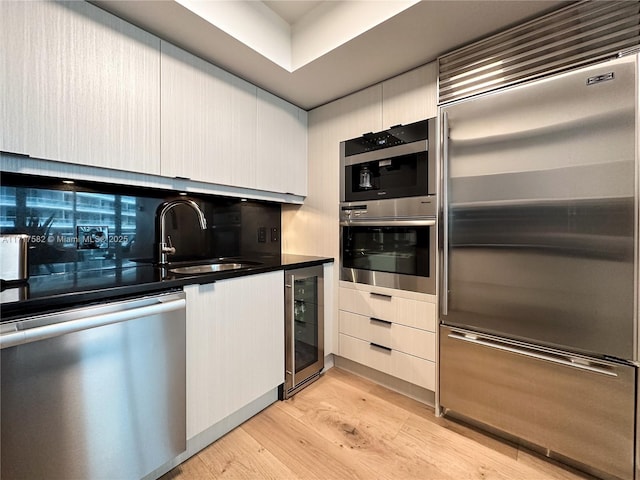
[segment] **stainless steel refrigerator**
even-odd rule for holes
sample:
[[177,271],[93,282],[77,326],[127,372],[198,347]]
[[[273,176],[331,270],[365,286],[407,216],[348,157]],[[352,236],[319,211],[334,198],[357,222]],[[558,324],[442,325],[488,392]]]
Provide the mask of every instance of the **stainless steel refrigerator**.
[[443,188],[439,402],[445,414],[460,417],[602,477],[633,478],[636,473],[635,421],[636,417],[638,257],[638,56],[633,54],[441,107],[440,117]]

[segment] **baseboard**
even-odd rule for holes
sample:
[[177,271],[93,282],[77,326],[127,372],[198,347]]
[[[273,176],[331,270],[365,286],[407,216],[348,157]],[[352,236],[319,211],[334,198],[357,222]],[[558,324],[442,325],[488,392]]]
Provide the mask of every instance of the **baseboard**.
[[397,378],[346,358],[335,355],[333,359],[333,363],[337,367],[368,379],[383,386],[434,408],[435,402],[435,392]]

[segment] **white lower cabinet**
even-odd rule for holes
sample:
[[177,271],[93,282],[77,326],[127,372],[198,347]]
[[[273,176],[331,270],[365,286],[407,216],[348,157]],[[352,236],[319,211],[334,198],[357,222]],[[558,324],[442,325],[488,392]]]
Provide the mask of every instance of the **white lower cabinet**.
[[187,439],[192,438],[277,387],[284,382],[284,329],[283,270],[219,281],[212,284],[186,286],[187,304]]
[[368,341],[346,335],[341,333],[339,339],[340,354],[344,357],[369,367],[432,391],[435,389],[435,362],[406,354],[400,351],[391,349],[387,350],[373,345]]
[[437,319],[435,297],[427,295],[342,282],[339,294],[339,352],[340,356],[432,391],[435,391],[436,361],[436,333]]

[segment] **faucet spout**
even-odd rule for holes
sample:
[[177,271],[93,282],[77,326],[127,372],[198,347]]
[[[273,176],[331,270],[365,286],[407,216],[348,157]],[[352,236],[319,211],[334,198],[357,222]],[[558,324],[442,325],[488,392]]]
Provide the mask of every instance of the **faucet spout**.
[[166,230],[165,219],[168,212],[179,205],[188,205],[195,211],[198,218],[201,229],[206,231],[207,225],[206,218],[203,212],[196,202],[192,200],[182,198],[165,202],[158,207],[157,214],[158,250],[158,263],[165,266],[168,262],[168,255],[174,255],[176,251],[175,247],[172,245],[170,237],[168,238],[166,234]]

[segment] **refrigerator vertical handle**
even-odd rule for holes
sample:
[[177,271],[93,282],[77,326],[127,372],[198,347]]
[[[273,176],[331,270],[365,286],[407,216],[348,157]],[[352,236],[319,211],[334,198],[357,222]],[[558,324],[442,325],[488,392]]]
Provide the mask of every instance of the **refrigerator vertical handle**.
[[448,196],[449,144],[449,132],[448,115],[446,111],[442,111],[442,116],[442,209],[442,229],[443,233],[442,250],[442,256],[441,309],[441,314],[445,317],[448,313],[449,283],[449,200]]

